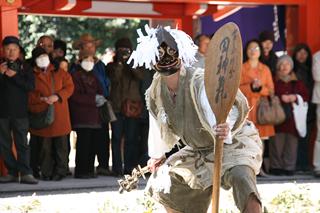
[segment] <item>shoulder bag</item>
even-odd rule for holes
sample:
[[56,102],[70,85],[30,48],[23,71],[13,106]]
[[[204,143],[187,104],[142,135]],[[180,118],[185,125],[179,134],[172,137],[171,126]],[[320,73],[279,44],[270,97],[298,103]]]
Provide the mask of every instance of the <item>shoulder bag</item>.
[[[141,115],[143,107],[143,104],[141,100],[137,101],[132,100],[128,98],[127,98],[123,101],[122,105],[121,110],[122,108],[122,112],[126,117],[133,118],[139,118]],[[129,83],[128,92],[130,89],[131,82],[132,78]]]
[[[35,129],[42,129],[47,127],[51,125],[54,121],[54,104],[50,104],[46,110],[41,112],[35,113],[30,112],[28,113],[29,123],[30,128]],[[54,83],[55,85],[54,76],[52,72],[51,85],[52,83],[51,89],[52,87],[52,94],[54,94]]]
[[273,96],[262,97],[261,96],[257,106],[257,120],[258,124],[263,125],[278,125],[284,122],[286,118],[285,114],[278,96],[272,95]]

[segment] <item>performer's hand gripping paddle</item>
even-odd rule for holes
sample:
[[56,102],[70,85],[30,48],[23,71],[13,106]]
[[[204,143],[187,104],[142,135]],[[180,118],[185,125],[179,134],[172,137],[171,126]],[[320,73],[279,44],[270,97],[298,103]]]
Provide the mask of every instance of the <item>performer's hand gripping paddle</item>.
[[[235,23],[228,23],[219,29],[211,40],[209,44],[208,50],[205,61],[205,89],[211,108],[216,116],[217,124],[225,123],[230,110],[235,100],[236,95],[240,82],[240,74],[242,62],[242,43],[239,29]],[[214,151],[215,155],[214,160],[213,181],[212,204],[212,213],[219,213],[219,201],[221,178],[221,169],[223,150],[223,142],[217,138],[214,147]]]

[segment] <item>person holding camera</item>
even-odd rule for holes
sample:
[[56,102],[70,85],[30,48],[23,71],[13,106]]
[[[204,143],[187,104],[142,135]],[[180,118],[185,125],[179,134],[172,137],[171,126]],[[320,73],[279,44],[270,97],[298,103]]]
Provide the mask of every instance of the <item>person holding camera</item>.
[[[115,48],[116,50],[114,60],[106,66],[106,70],[111,82],[110,98],[112,106],[117,118],[117,121],[111,123],[112,133],[112,170],[115,176],[123,174],[130,174],[133,168],[138,165],[139,157],[139,119],[141,115],[142,107],[142,101],[139,89],[141,81],[143,77],[143,73],[141,70],[133,69],[127,64],[127,62],[132,52],[132,44],[129,38],[125,37],[117,40],[115,44]],[[137,109],[136,112],[141,111],[135,116],[129,115],[125,109],[129,102],[135,103],[136,107],[132,104],[132,109]],[[121,147],[121,141],[123,136],[124,138],[124,168],[122,168]],[[141,103],[139,111],[139,103]]]
[[[8,170],[8,175],[0,177],[0,183],[19,182],[19,173],[20,175],[20,183],[35,184],[39,182],[33,177],[31,169],[29,165],[29,147],[27,139],[27,135],[29,126],[28,117],[28,92],[35,88],[33,72],[24,62],[19,59],[21,46],[18,38],[14,36],[8,36],[3,39],[2,44],[4,51],[4,57],[0,63],[0,98],[1,102],[0,107],[0,145],[1,155],[3,156],[5,165]],[[15,144],[17,152],[17,158],[15,158],[12,149],[13,139]]]

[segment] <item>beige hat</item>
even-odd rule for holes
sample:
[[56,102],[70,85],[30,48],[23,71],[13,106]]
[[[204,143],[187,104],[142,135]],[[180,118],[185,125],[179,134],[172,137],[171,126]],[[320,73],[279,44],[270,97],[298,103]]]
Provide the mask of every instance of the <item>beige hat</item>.
[[74,42],[73,44],[73,48],[76,49],[80,49],[81,45],[87,43],[93,42],[96,46],[100,46],[102,41],[93,37],[91,34],[87,33],[86,33],[82,35],[81,35],[80,39]]

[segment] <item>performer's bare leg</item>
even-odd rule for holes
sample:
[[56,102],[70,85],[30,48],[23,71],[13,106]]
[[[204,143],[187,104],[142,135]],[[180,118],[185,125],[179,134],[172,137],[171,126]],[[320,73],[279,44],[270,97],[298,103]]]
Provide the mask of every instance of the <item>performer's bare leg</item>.
[[167,212],[168,213],[180,213],[182,212],[177,211],[165,206],[165,208]]
[[246,207],[244,211],[246,213],[262,213],[262,208],[260,203],[256,196],[253,194],[251,194],[248,199],[248,201]]

